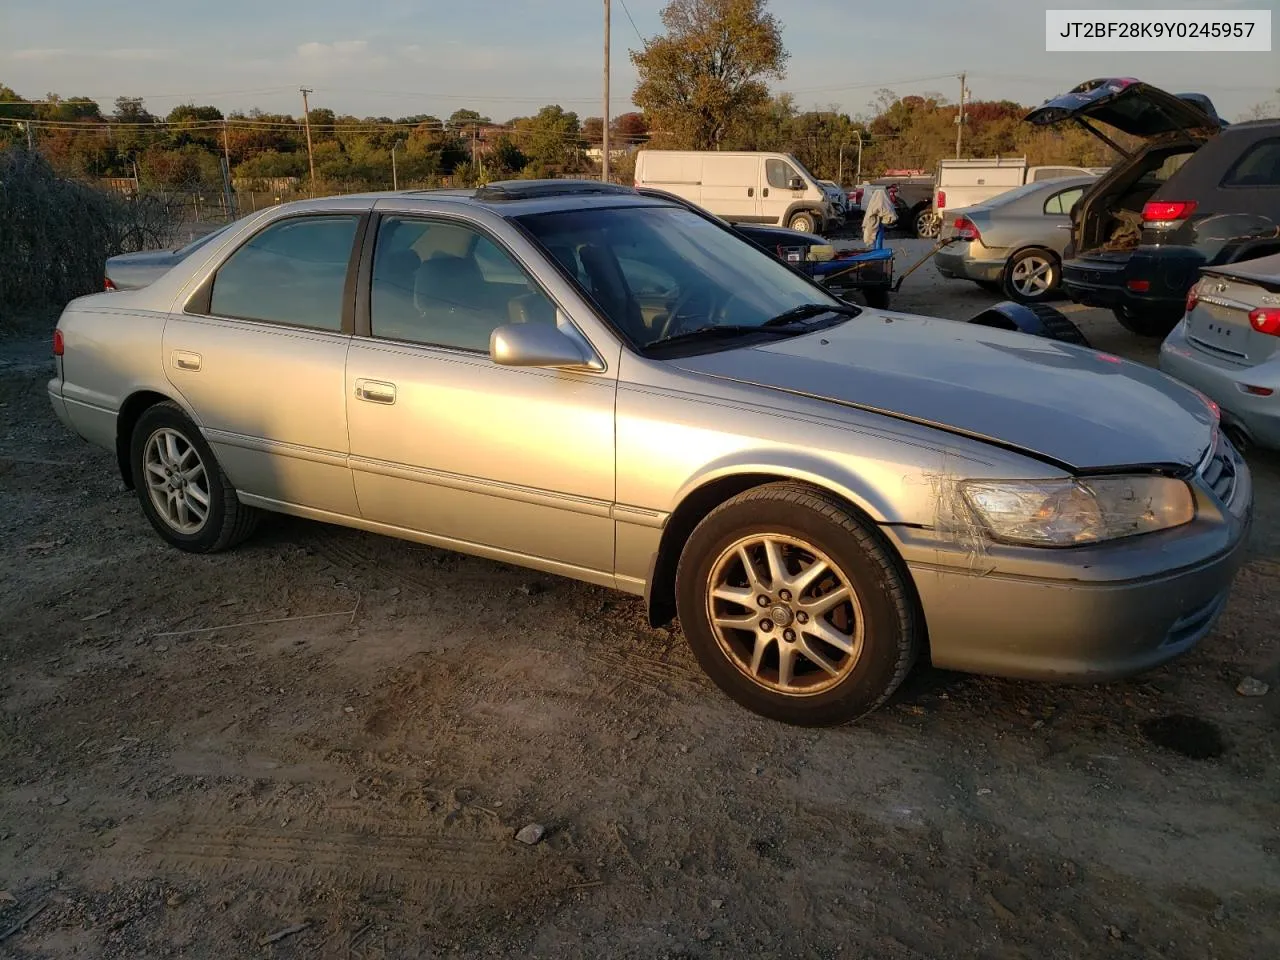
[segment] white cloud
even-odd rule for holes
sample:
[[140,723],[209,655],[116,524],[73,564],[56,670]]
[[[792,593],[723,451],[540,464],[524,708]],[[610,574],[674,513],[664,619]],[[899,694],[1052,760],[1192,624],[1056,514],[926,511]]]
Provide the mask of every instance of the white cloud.
[[60,59],[71,55],[73,51],[63,48],[34,48],[14,51],[11,56],[16,60],[41,61]]
[[314,42],[303,43],[296,48],[298,57],[305,60],[342,61],[350,61],[363,58],[368,52],[368,42],[364,40],[344,40],[330,43]]

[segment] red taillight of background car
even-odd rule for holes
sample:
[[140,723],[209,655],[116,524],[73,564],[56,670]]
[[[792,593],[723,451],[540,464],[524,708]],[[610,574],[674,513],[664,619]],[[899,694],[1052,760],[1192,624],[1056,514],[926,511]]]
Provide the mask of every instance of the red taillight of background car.
[[1250,312],[1249,319],[1254,330],[1271,336],[1280,336],[1280,308],[1257,308]]
[[1159,202],[1149,202],[1144,205],[1142,213],[1143,222],[1165,222],[1182,220],[1191,215],[1197,207],[1197,201],[1161,201]]
[[943,209],[946,205],[946,195],[944,191],[939,190],[937,193],[936,202],[936,208],[939,210]]
[[1143,279],[1131,279],[1126,282],[1127,289],[1134,292],[1145,293],[1150,291],[1150,281]]
[[104,280],[104,291],[116,291],[117,287],[109,277],[105,277]]
[[53,355],[57,357],[63,356],[64,352],[64,339],[62,331],[56,329],[53,335]]
[[1198,284],[1192,286],[1187,296],[1185,308],[1185,312],[1189,314],[1193,311],[1198,303]]
[[854,204],[861,205],[864,192],[864,188],[856,188],[850,196]]
[[954,236],[960,239],[967,240],[980,240],[981,236],[977,226],[968,217],[959,217],[954,221],[953,226]]

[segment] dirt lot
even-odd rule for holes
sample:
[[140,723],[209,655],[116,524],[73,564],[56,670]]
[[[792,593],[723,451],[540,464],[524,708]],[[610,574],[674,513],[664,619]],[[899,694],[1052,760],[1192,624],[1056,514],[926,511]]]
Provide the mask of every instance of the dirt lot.
[[[1280,641],[1280,460],[1252,455],[1260,504],[1250,560],[1220,628],[1190,657],[1138,680],[1093,689],[1002,682],[919,669],[888,708],[856,727],[809,733],[757,719],[726,700],[700,676],[679,633],[647,628],[638,602],[605,590],[359,533],[281,518],[235,553],[200,559],[163,548],[115,474],[111,458],[63,432],[43,397],[48,352],[43,338],[0,341],[0,796],[0,950],[21,957],[741,957],[1248,958],[1280,956]],[[942,282],[930,265],[908,280],[895,308],[963,318],[992,300],[973,286]],[[1154,355],[1097,312],[1072,312],[1099,347],[1145,360]],[[1235,689],[1246,675],[1272,683],[1268,697],[1244,698]],[[512,837],[534,821],[548,830],[534,847]]]

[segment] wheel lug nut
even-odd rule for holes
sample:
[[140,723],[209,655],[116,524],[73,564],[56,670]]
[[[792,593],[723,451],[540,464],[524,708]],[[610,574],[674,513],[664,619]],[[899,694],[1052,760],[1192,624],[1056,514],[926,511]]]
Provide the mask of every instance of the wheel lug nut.
[[769,620],[763,620],[760,624],[760,628],[765,632],[770,632],[774,629],[774,624]]
[[764,595],[760,595],[757,599],[758,604],[762,607],[766,607],[770,604],[770,598]]
[[784,639],[789,642],[794,642],[796,636],[794,632],[789,629],[784,632]]
[[808,622],[809,618],[807,614],[803,612],[799,612],[796,618],[798,623],[805,624]]
[[782,590],[779,595],[781,600],[786,601],[790,601],[792,597],[791,592],[787,590]]

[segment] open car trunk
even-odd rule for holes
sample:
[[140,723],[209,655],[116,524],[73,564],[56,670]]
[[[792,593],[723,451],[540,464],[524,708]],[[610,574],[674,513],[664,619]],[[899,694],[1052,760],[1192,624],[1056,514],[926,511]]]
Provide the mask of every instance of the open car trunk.
[[1149,146],[1110,171],[1083,196],[1072,213],[1074,249],[1068,254],[1105,258],[1127,257],[1129,252],[1138,245],[1141,235],[1143,207],[1155,192],[1196,152],[1201,142],[1185,137],[1175,136]]

